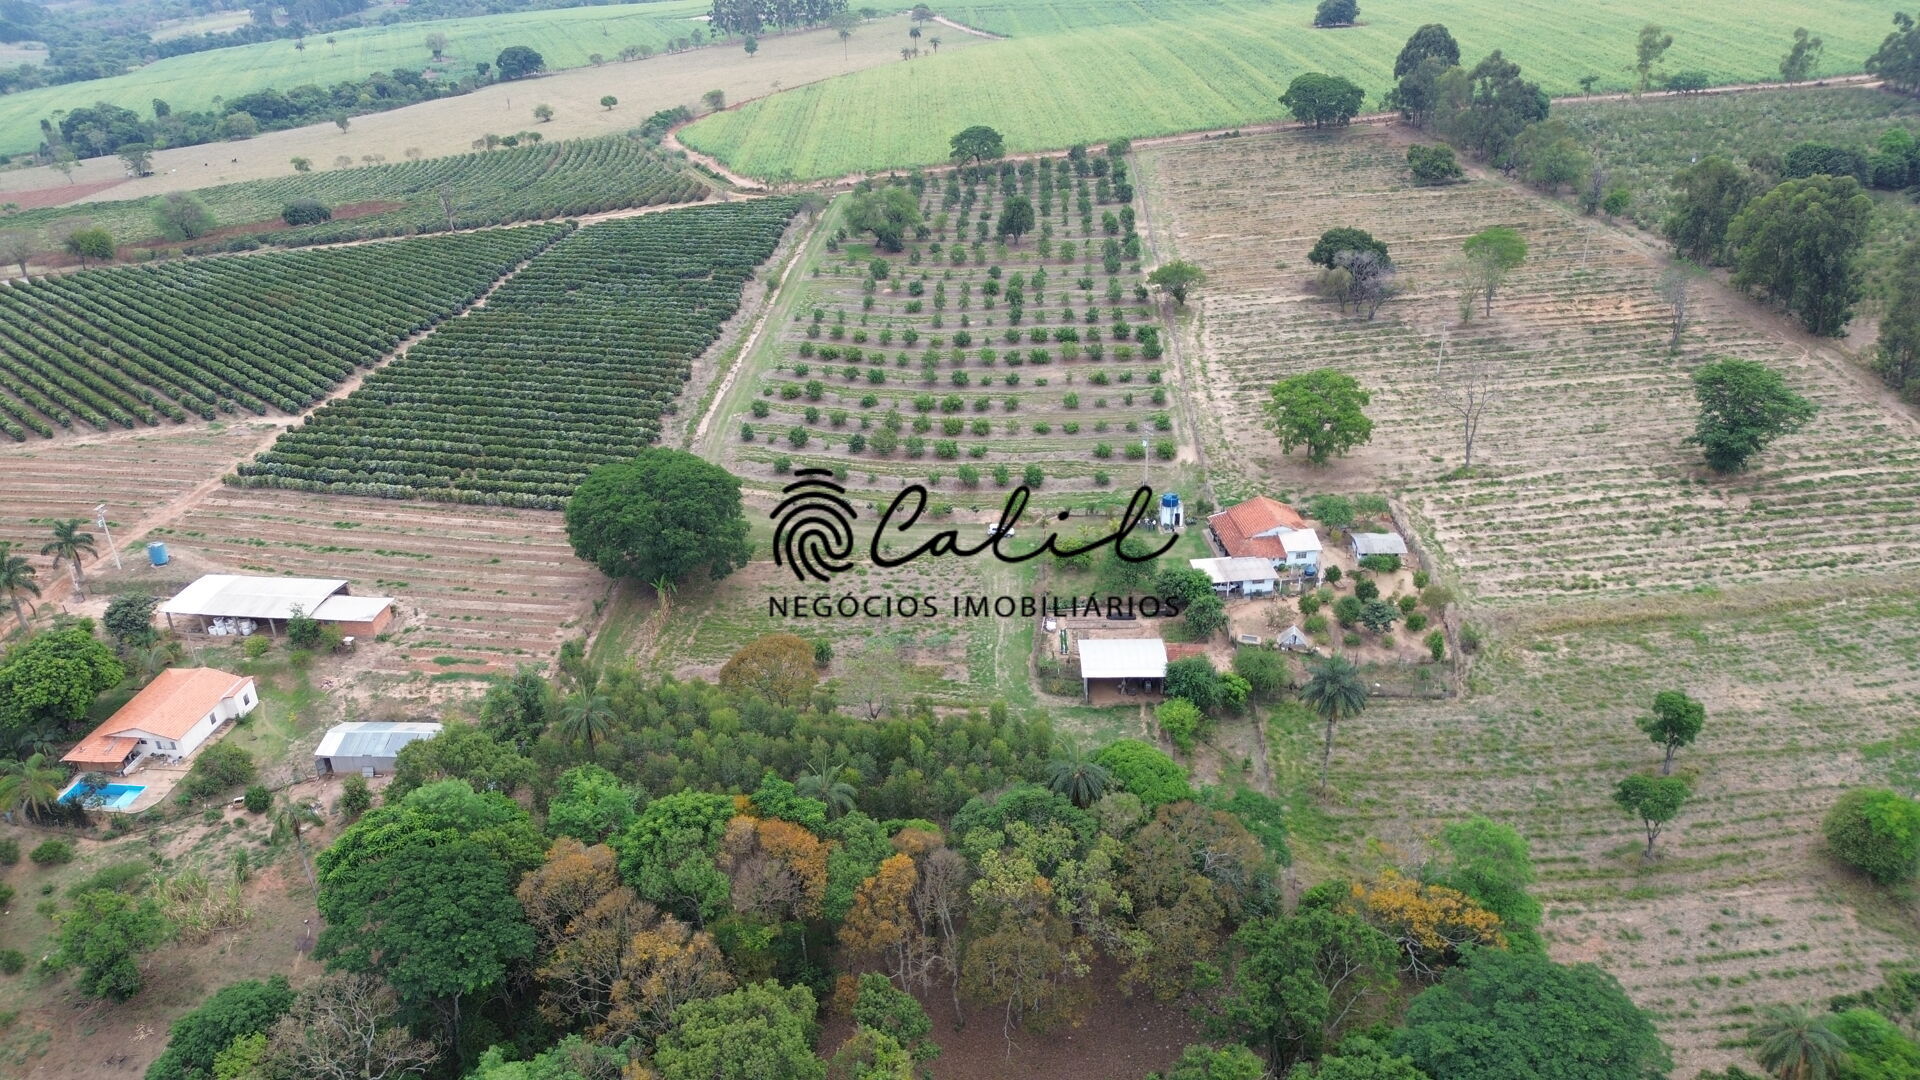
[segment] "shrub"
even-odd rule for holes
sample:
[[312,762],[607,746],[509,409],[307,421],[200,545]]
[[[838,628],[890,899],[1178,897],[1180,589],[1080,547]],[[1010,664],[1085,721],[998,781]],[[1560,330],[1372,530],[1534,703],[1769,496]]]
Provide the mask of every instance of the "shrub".
[[71,862],[75,854],[74,846],[68,841],[55,839],[46,841],[35,847],[29,854],[29,859],[34,863],[41,866],[62,865]]
[[1343,576],[1343,572],[1339,566],[1329,566],[1325,568],[1324,575],[1326,582],[1330,585],[1337,585]]
[[286,224],[294,227],[324,223],[331,220],[332,214],[329,208],[315,200],[305,199],[292,202],[282,208],[281,217]]
[[1191,799],[1192,792],[1184,769],[1164,752],[1140,740],[1123,739],[1110,744],[1096,753],[1095,762],[1108,769],[1114,781],[1123,790],[1137,797],[1149,811],[1165,803]]
[[255,634],[246,638],[242,646],[242,652],[244,657],[249,660],[257,660],[264,656],[272,647],[272,642],[267,636]]
[[1890,884],[1912,878],[1920,861],[1920,802],[1884,788],[1862,788],[1843,794],[1826,817],[1822,827],[1830,849],[1837,858],[1862,871],[1879,884]]
[[1205,721],[1203,714],[1192,702],[1182,698],[1173,698],[1166,701],[1156,709],[1155,714],[1161,728],[1183,753],[1191,753],[1196,739],[1204,727]]
[[24,969],[26,961],[24,954],[16,949],[0,950],[0,972],[10,975],[17,974]]
[[295,604],[286,622],[287,637],[290,647],[295,649],[310,650],[320,646],[322,639],[322,628],[320,623]]
[[264,785],[254,784],[247,788],[243,797],[243,806],[249,813],[260,814],[264,813],[271,807],[272,799],[271,793]]
[[1443,631],[1436,629],[1429,633],[1424,640],[1433,661],[1438,662],[1445,658],[1445,636]]
[[337,808],[343,819],[349,822],[355,821],[373,806],[373,795],[365,778],[358,774],[350,774],[343,780],[341,796],[337,804]]
[[1379,598],[1379,586],[1370,578],[1356,578],[1354,589],[1354,595],[1362,601],[1371,601]]
[[1219,677],[1209,660],[1202,655],[1169,662],[1164,681],[1165,692],[1168,697],[1186,699],[1203,711],[1210,711],[1218,705],[1220,696]]
[[1298,602],[1300,613],[1304,616],[1311,616],[1321,608],[1321,601],[1317,595],[1309,593],[1301,596]]
[[0,909],[4,909],[11,904],[16,895],[16,891],[11,885],[0,884]]
[[10,866],[17,864],[20,856],[19,844],[17,840],[12,838],[0,839],[0,865]]
[[1424,570],[1416,570],[1413,574],[1413,584],[1416,589],[1424,590],[1428,587],[1430,580],[1430,575],[1428,571]]
[[178,797],[183,804],[206,799],[255,780],[257,772],[252,756],[239,746],[223,742],[205,748],[199,754],[186,777],[177,787]]
[[1359,596],[1343,596],[1334,603],[1333,608],[1335,617],[1342,627],[1349,628],[1357,624],[1364,606],[1364,602]]
[[1410,632],[1417,632],[1423,630],[1428,622],[1428,616],[1418,612],[1411,612],[1406,614],[1404,621],[1406,629]]
[[1375,553],[1362,556],[1359,561],[1359,565],[1363,568],[1378,573],[1390,573],[1398,571],[1402,565],[1400,557],[1396,554],[1386,553]]
[[1328,629],[1328,622],[1325,615],[1315,614],[1305,618],[1302,623],[1302,631],[1317,638],[1325,634]]

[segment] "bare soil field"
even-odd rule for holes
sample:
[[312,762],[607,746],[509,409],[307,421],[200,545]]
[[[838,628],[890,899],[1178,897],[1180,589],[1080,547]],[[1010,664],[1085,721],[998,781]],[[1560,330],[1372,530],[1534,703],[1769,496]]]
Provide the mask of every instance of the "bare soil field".
[[[1332,134],[1287,132],[1142,152],[1158,244],[1202,265],[1212,276],[1196,305],[1189,372],[1215,486],[1223,502],[1263,491],[1283,498],[1325,490],[1399,490],[1430,532],[1437,556],[1458,568],[1466,590],[1485,603],[1510,603],[1583,592],[1673,590],[1816,577],[1841,569],[1889,572],[1920,566],[1920,425],[1825,343],[1801,336],[1710,282],[1695,286],[1695,318],[1677,355],[1667,352],[1668,310],[1655,291],[1662,262],[1639,240],[1499,181],[1478,177],[1448,188],[1413,188],[1404,167],[1405,140],[1392,130],[1356,129]],[[1822,410],[1806,431],[1779,442],[1743,477],[1714,478],[1682,442],[1696,415],[1689,370],[1718,355],[1735,355],[1772,365]],[[1349,371],[1372,393],[1373,442],[1327,468],[1281,456],[1262,409],[1275,379],[1320,367]],[[1311,295],[1305,254],[1321,231],[1338,226],[1364,227],[1387,244],[1410,294],[1367,322]],[[1530,254],[1495,298],[1492,314],[1461,323],[1456,262],[1464,237],[1494,224],[1512,225],[1527,239]],[[1482,423],[1473,476],[1448,478],[1463,461],[1458,419],[1437,399],[1435,370],[1476,358],[1496,366],[1504,392]]]
[[[1882,965],[1909,958],[1919,936],[1900,904],[1833,862],[1820,849],[1818,821],[1844,789],[1889,780],[1889,746],[1909,746],[1913,703],[1920,694],[1920,579],[1910,574],[1835,586],[1750,587],[1728,593],[1695,616],[1649,614],[1645,608],[1597,602],[1512,618],[1498,648],[1477,663],[1475,696],[1443,704],[1382,703],[1340,730],[1334,756],[1336,846],[1359,852],[1371,836],[1386,841],[1387,853],[1416,859],[1438,825],[1477,812],[1510,823],[1528,836],[1541,878],[1534,890],[1547,906],[1547,935],[1556,959],[1596,961],[1622,980],[1637,1003],[1654,1011],[1684,1075],[1735,1061],[1757,1004],[1813,1001],[1878,984]],[[1655,860],[1642,862],[1643,832],[1610,798],[1613,785],[1628,772],[1658,766],[1661,751],[1632,724],[1657,691],[1678,686],[1707,703],[1708,719],[1698,744],[1679,753],[1675,769],[1695,774],[1695,796],[1661,838]]]
[[[762,38],[759,53],[750,58],[736,46],[717,46],[630,62],[610,62],[492,86],[468,94],[353,118],[345,133],[330,122],[265,134],[249,140],[160,150],[152,156],[155,175],[119,186],[100,198],[119,199],[292,174],[291,157],[308,157],[318,169],[332,168],[341,156],[358,166],[368,154],[403,162],[411,149],[429,158],[469,152],[476,137],[536,130],[547,140],[614,134],[637,128],[655,111],[681,105],[699,108],[702,94],[718,89],[734,104],[861,69],[900,61],[899,47],[907,41],[908,19],[902,14],[863,23],[843,46],[832,29]],[[0,171],[0,202],[24,200],[17,192],[69,192],[65,198],[24,204],[34,206],[93,201],[88,186],[124,176],[124,164],[112,156],[84,160],[75,171],[76,186],[51,168]],[[985,44],[972,35],[952,34],[943,51]],[[556,113],[549,123],[537,123],[531,112],[537,104],[551,105]],[[610,110],[598,104],[601,96],[614,95],[621,104]]]

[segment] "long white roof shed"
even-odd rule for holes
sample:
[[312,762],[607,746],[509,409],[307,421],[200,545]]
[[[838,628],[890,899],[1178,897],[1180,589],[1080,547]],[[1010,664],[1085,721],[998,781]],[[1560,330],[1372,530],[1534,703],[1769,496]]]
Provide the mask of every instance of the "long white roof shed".
[[1352,550],[1358,555],[1363,556],[1374,554],[1408,555],[1408,549],[1402,536],[1396,532],[1374,533],[1356,533],[1350,534]]
[[1163,639],[1080,639],[1079,644],[1083,679],[1107,678],[1112,679],[1165,678],[1168,659]]
[[1275,581],[1278,576],[1271,561],[1257,557],[1219,557],[1189,560],[1191,567],[1207,574],[1215,585],[1251,582]]
[[162,614],[283,621],[291,617],[296,606],[309,617],[328,622],[367,622],[393,603],[392,597],[348,596],[346,579],[292,578],[220,574],[209,574],[198,579],[157,607]]

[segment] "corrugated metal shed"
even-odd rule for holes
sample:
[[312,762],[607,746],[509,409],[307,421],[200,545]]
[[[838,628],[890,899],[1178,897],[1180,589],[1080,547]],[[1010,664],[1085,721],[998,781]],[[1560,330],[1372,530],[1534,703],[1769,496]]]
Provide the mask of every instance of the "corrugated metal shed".
[[1248,582],[1270,582],[1276,580],[1277,574],[1270,560],[1254,557],[1224,557],[1220,558],[1190,559],[1190,566],[1207,574],[1214,584],[1230,584]]
[[1166,646],[1162,638],[1146,639],[1080,639],[1079,644],[1082,679],[1126,679],[1165,678],[1168,660]]
[[167,614],[281,620],[289,618],[295,605],[310,616],[329,597],[347,587],[345,579],[284,578],[257,576],[213,574],[203,576],[160,605],[158,611]]
[[328,622],[365,623],[373,621],[394,602],[390,597],[333,595],[328,597],[307,614],[318,620]]
[[1392,532],[1383,533],[1351,533],[1351,545],[1354,552],[1361,556],[1376,554],[1406,555],[1408,550],[1404,540],[1398,533]]
[[414,741],[436,736],[444,727],[438,722],[375,722],[343,723],[328,730],[315,751],[316,762],[327,761],[334,772],[357,771],[365,767],[389,768],[400,749]]

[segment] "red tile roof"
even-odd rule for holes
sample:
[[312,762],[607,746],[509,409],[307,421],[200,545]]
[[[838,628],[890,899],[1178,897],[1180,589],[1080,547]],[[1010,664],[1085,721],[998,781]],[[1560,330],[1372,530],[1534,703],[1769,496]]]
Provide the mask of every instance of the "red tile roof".
[[1276,538],[1255,535],[1275,529],[1306,529],[1306,520],[1290,506],[1264,496],[1258,496],[1210,516],[1209,524],[1230,557],[1259,557],[1271,560],[1284,560],[1287,552]]
[[62,761],[84,766],[105,766],[116,769],[137,746],[139,741],[136,737],[102,734],[96,732],[88,736],[63,757]]
[[242,676],[210,668],[170,668],[165,670],[111,717],[94,730],[93,736],[106,736],[136,730],[171,739],[183,738],[197,722],[226,698],[237,695],[243,686],[253,681],[253,676]]

